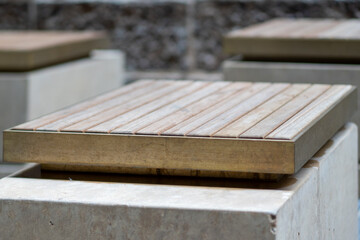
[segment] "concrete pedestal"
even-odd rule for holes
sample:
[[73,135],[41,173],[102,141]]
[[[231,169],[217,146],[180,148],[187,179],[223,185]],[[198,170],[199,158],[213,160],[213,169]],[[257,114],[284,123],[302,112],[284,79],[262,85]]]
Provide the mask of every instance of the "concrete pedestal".
[[11,164],[13,163],[8,163],[0,162],[0,178],[2,178],[14,173],[24,168],[25,166],[25,164],[19,163],[21,164],[17,163]]
[[196,180],[187,178],[171,178],[150,182],[146,178],[129,183],[126,176],[118,179],[113,175],[112,182],[101,181],[94,175],[88,175],[82,181],[64,173],[66,180],[56,180],[49,178],[35,178],[40,174],[38,166],[29,171],[0,180],[0,230],[2,239],[180,239],[346,239],[353,240],[357,239],[357,126],[351,123],[342,128],[297,174],[283,178],[277,183],[211,179]]
[[123,84],[125,75],[124,70],[124,57],[121,52],[114,50],[94,50],[90,57],[28,72],[15,72],[11,73],[5,72],[0,72],[0,110],[1,114],[0,119],[0,162],[2,158],[2,131],[8,128],[43,115],[111,90],[120,86]]

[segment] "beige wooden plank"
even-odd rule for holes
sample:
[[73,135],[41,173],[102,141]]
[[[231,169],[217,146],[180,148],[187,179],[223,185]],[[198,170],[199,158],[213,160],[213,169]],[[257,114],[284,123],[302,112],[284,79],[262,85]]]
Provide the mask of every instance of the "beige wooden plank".
[[347,33],[351,33],[353,31],[354,27],[356,27],[360,25],[360,21],[356,20],[348,20],[339,24],[333,28],[326,31],[322,32],[317,35],[317,37],[322,38],[346,38],[350,35]]
[[293,19],[275,19],[275,20],[267,22],[260,24],[254,28],[251,26],[239,31],[229,34],[229,37],[276,37],[274,36],[279,37],[281,36],[286,37],[290,33],[297,30],[307,26],[311,20],[305,19],[291,20]]
[[18,125],[12,129],[25,130],[35,130],[40,127],[51,123],[75,113],[79,112],[83,110],[117,97],[128,93],[140,88],[145,88],[152,84],[156,82],[153,80],[142,80],[115,90],[101,95],[92,99],[75,105],[53,113],[44,116],[25,123]]
[[34,69],[60,63],[88,56],[93,49],[100,49],[109,47],[109,42],[104,33],[98,32],[72,32],[56,31],[52,32],[38,31],[23,31],[19,32],[5,31],[0,31],[0,69],[4,71],[28,71]]
[[300,31],[309,26],[310,23],[311,25],[312,20],[306,19],[301,19],[294,21],[295,20],[289,21],[284,21],[284,26],[280,29],[274,29],[266,34],[262,34],[259,36],[264,37],[269,37],[284,38],[288,38],[292,36],[292,35],[300,30]]
[[95,126],[90,128],[85,131],[88,132],[98,132],[109,133],[113,130],[127,123],[135,120],[160,108],[186,96],[208,85],[210,82],[192,82],[194,83],[183,88],[179,91],[176,91],[170,94],[168,94],[152,102],[145,104],[126,113],[118,116]]
[[328,30],[328,29],[332,28],[338,24],[339,24],[339,21],[329,19],[321,20],[312,20],[312,19],[308,21],[308,23],[304,27],[297,29],[287,35],[291,38],[313,37],[319,33],[319,32]]
[[69,133],[18,131],[4,131],[4,161],[15,162],[25,162],[58,163],[63,164],[65,159],[67,164],[95,164],[105,166],[174,169],[184,169],[247,172],[287,174],[293,173],[294,165],[294,146],[293,142],[267,140],[249,141],[245,139],[188,138],[180,137],[149,136],[111,134]]
[[[246,37],[255,37],[259,36],[264,37],[268,37],[275,33],[273,32],[279,33],[277,32],[282,32],[288,28],[289,28],[288,24],[287,24],[283,21],[279,20],[279,22],[275,22],[274,24],[270,25],[265,29],[263,29],[263,30],[247,36]],[[241,37],[245,37],[244,35],[241,35]]]
[[160,134],[167,130],[184,121],[190,118],[212,106],[222,101],[235,94],[239,91],[252,85],[251,83],[237,82],[225,87],[205,98],[195,103],[180,109],[172,114],[145,127],[136,132],[139,134]]
[[[159,98],[162,98],[184,86],[191,84],[189,81],[184,81],[174,84],[174,82],[162,81],[156,81],[155,85],[161,87],[158,89],[143,89],[142,94],[137,94],[136,98],[127,97],[119,99],[115,102],[106,102],[102,105],[96,107],[100,107],[103,109],[96,108],[87,110],[79,113],[75,116],[69,116],[69,119],[65,119],[60,120],[57,124],[62,124],[61,131],[85,132],[87,129],[102,123],[134,109],[142,105],[146,104]],[[65,120],[68,122],[63,122]],[[121,100],[122,102],[118,101]]]
[[322,20],[318,22],[323,24],[310,24],[314,27],[309,28],[309,30],[302,33],[299,37],[308,38],[316,38],[318,34],[326,31],[333,28],[342,23],[342,21],[341,20],[325,19],[327,20]]
[[291,141],[295,142],[295,166],[294,173],[301,169],[306,162],[323,146],[334,136],[345,123],[349,121],[353,114],[357,109],[357,90],[354,86],[345,97],[341,99],[335,104],[328,109],[327,113],[305,131],[301,133],[293,139]]
[[[119,171],[132,172],[129,168],[135,168],[152,172],[162,172],[166,174],[184,175],[195,172],[197,176],[211,174],[219,176],[226,172],[234,172],[230,175],[237,178],[241,172],[254,173],[291,174],[298,170],[350,117],[356,108],[356,90],[351,87],[332,87],[328,85],[313,85],[297,95],[293,91],[294,87],[307,85],[287,85],[264,83],[255,83],[244,89],[241,89],[225,98],[215,101],[209,89],[219,83],[193,82],[189,83],[180,89],[149,103],[145,104],[117,117],[125,124],[140,119],[146,115],[153,116],[152,121],[158,119],[154,113],[159,109],[168,110],[167,106],[178,106],[176,113],[183,109],[199,104],[203,101],[204,110],[192,116],[187,116],[185,121],[181,121],[161,135],[106,134],[111,130],[111,125],[105,133],[74,133],[62,132],[9,130],[4,132],[4,160],[15,162],[39,162],[45,164],[62,164],[74,166],[85,165],[99,169],[115,169]],[[224,120],[217,129],[225,129],[221,126],[232,126],[225,123],[232,123],[253,114],[261,116],[252,122],[250,117],[246,123],[257,123],[250,130],[259,125],[270,129],[270,134],[291,122],[296,127],[285,128],[298,133],[292,133],[293,139],[276,139],[200,137],[174,136],[164,136],[168,132],[175,135],[177,127],[193,130],[206,126],[212,127],[218,123],[210,124],[215,119]],[[286,101],[280,97],[284,93],[293,94],[291,101]],[[218,84],[230,84],[219,91],[234,87],[242,83],[220,83]],[[213,104],[206,108],[204,99],[213,99]],[[267,102],[261,104],[260,98],[268,98]],[[248,108],[247,115],[240,111],[246,112],[243,107]],[[191,98],[199,94],[199,100]],[[270,118],[270,124],[263,123]],[[230,109],[240,110],[232,113]],[[213,87],[214,93],[220,92]],[[271,136],[266,132],[264,137]],[[284,90],[278,87],[283,86]]]
[[341,34],[341,38],[350,39],[359,39],[360,37],[360,21],[356,22],[358,23],[354,23],[354,26],[350,29],[345,32],[342,32]]
[[[316,60],[335,61],[354,60],[359,59],[360,20],[342,20],[326,19],[322,20],[316,19],[292,19],[290,20],[283,20],[281,27],[274,29],[268,27],[268,31],[264,29],[262,34],[259,32],[251,36],[242,35],[240,31],[235,34],[230,33],[224,37],[224,51],[228,54],[242,54],[245,58],[252,59],[278,59],[303,61]],[[263,25],[272,26],[266,24],[266,21]],[[246,27],[243,31],[247,31]]]
[[22,31],[15,32],[13,31],[0,31],[0,50],[26,51],[45,48],[54,47],[59,45],[70,44],[81,41],[86,41],[104,36],[102,33],[89,31],[85,32],[76,32],[54,31],[28,31],[30,32]]
[[326,91],[326,90],[330,88],[330,85],[315,84],[309,88],[292,100],[271,114],[251,128],[239,136],[241,138],[264,138],[278,127],[289,119],[294,115],[305,107]]
[[[131,133],[129,134],[137,133],[141,134],[139,130],[165,117],[170,115],[175,112],[189,105],[198,101],[229,85],[229,82],[214,82],[199,90],[176,101],[162,107],[154,111],[126,124],[119,127],[111,131],[111,133]],[[151,134],[155,134],[152,131]]]
[[302,132],[309,128],[323,116],[331,106],[338,102],[345,96],[348,94],[352,87],[348,85],[335,85],[330,88],[323,94],[303,109],[266,137],[268,139],[287,139],[289,140],[294,138]]
[[179,135],[183,136],[200,126],[218,116],[229,109],[230,109],[244,101],[248,98],[257,93],[270,86],[272,84],[266,83],[254,83],[253,85],[246,89],[238,93],[231,99],[225,99],[228,101],[221,101],[221,102],[190,118],[173,127],[162,133],[162,135]]
[[262,33],[266,31],[272,30],[282,25],[283,25],[283,19],[273,19],[275,20],[271,20],[264,23],[257,24],[247,27],[246,28],[233,31],[229,34],[232,36],[254,36],[258,34]]
[[298,95],[311,86],[310,84],[294,84],[284,91],[280,93],[276,96],[270,99],[270,100],[244,115],[244,116],[222,129],[213,135],[215,137],[237,137],[244,132],[278,109]]
[[[136,90],[125,95],[120,96],[107,101],[96,105],[56,121],[38,128],[38,130],[49,131],[62,131],[67,128],[71,127],[71,126],[94,116],[101,115],[105,112],[110,110],[116,107],[120,108],[122,112],[129,111],[134,108],[149,101],[151,101],[166,94],[173,92],[189,83],[179,83],[173,82],[172,84],[168,83],[158,83],[156,82],[145,88],[140,88]],[[129,99],[133,99],[130,102]]]
[[215,118],[202,125],[197,128],[186,134],[188,136],[211,136],[223,128],[227,126],[255,108],[273,97],[283,91],[291,85],[289,84],[277,83],[279,84],[273,84],[264,90],[252,96],[241,103],[228,110]]

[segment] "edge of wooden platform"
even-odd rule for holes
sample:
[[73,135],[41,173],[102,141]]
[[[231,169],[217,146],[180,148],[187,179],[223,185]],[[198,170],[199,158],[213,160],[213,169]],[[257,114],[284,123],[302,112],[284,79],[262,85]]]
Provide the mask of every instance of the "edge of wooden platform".
[[[0,60],[0,69],[8,71],[28,71],[61,63],[89,56],[90,52],[94,49],[104,49],[110,47],[110,42],[106,35],[99,33],[96,37],[86,40],[86,42],[82,41],[77,41],[69,43],[59,45],[36,49],[32,49],[27,51],[23,51],[9,50],[10,51],[1,50],[2,59],[6,60]],[[71,52],[71,54],[67,53]]]
[[[225,54],[234,55],[238,55],[240,54],[245,57],[251,57],[252,59],[259,58],[268,58],[299,59],[330,59],[359,60],[360,40],[356,39],[338,39],[316,38],[302,38],[304,39],[271,37],[272,38],[258,37],[229,37],[225,36],[223,39],[223,50]],[[329,51],[329,46],[331,46],[331,51]]]
[[336,134],[352,116],[357,109],[357,87],[352,87],[351,91],[346,95],[338,100],[336,104],[330,109],[329,109],[320,116],[318,121],[314,124],[305,129],[294,139],[295,143],[295,167],[294,172],[297,172],[315,153],[321,149],[332,136]]
[[290,174],[294,173],[295,146],[293,141],[284,140],[206,138],[189,137],[155,136],[124,135],[116,134],[92,134],[70,133],[40,132],[8,130],[4,132],[4,143],[3,160],[9,162],[33,162],[49,164],[91,164],[106,166],[190,170],[224,171],[239,172]]
[[121,168],[165,169],[171,171],[205,171],[230,172],[282,174],[292,174],[299,170],[346,122],[357,108],[357,89],[353,86],[350,91],[336,102],[333,107],[322,113],[294,139],[290,140],[268,139],[262,139],[199,137],[187,137],[115,134],[55,132],[43,131],[4,130],[4,160],[10,162],[34,162],[46,164],[57,164],[82,165]]

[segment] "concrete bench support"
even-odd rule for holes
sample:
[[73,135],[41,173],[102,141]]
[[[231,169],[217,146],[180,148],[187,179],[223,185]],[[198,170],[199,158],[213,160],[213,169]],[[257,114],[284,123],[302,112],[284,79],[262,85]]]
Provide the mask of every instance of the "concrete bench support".
[[277,183],[264,182],[250,186],[245,182],[239,182],[237,187],[189,185],[185,186],[170,184],[151,184],[115,182],[115,183],[74,180],[60,180],[36,178],[14,177],[0,179],[0,231],[4,239],[164,239],[346,239],[357,240],[357,128],[355,124],[349,123],[343,128],[296,174],[286,177]]

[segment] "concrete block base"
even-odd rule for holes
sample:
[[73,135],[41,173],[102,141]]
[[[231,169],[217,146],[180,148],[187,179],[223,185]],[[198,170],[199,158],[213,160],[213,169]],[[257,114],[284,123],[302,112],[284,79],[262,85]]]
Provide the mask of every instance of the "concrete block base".
[[173,239],[342,239],[357,240],[357,126],[351,122],[338,132],[298,173],[284,178],[278,182],[253,182],[237,180],[218,180],[182,178],[163,178],[157,181],[137,178],[132,184],[125,175],[116,180],[116,175],[112,175],[112,182],[100,181],[98,176],[89,174],[83,179],[70,178],[70,173],[63,172],[64,178],[56,180],[50,177],[40,179],[40,168],[34,167],[32,173],[24,172],[12,177],[7,177],[0,180],[0,232],[4,239]]
[[25,164],[19,163],[6,163],[0,162],[0,178],[2,178],[12,174],[19,171],[25,167]]
[[1,114],[0,119],[0,162],[2,158],[2,131],[13,126],[76,103],[100,94],[109,91],[122,85],[125,80],[124,65],[124,56],[120,51],[112,50],[94,50],[89,58],[82,59],[52,66],[28,72],[15,72],[11,73],[7,72],[0,72],[0,110]]

